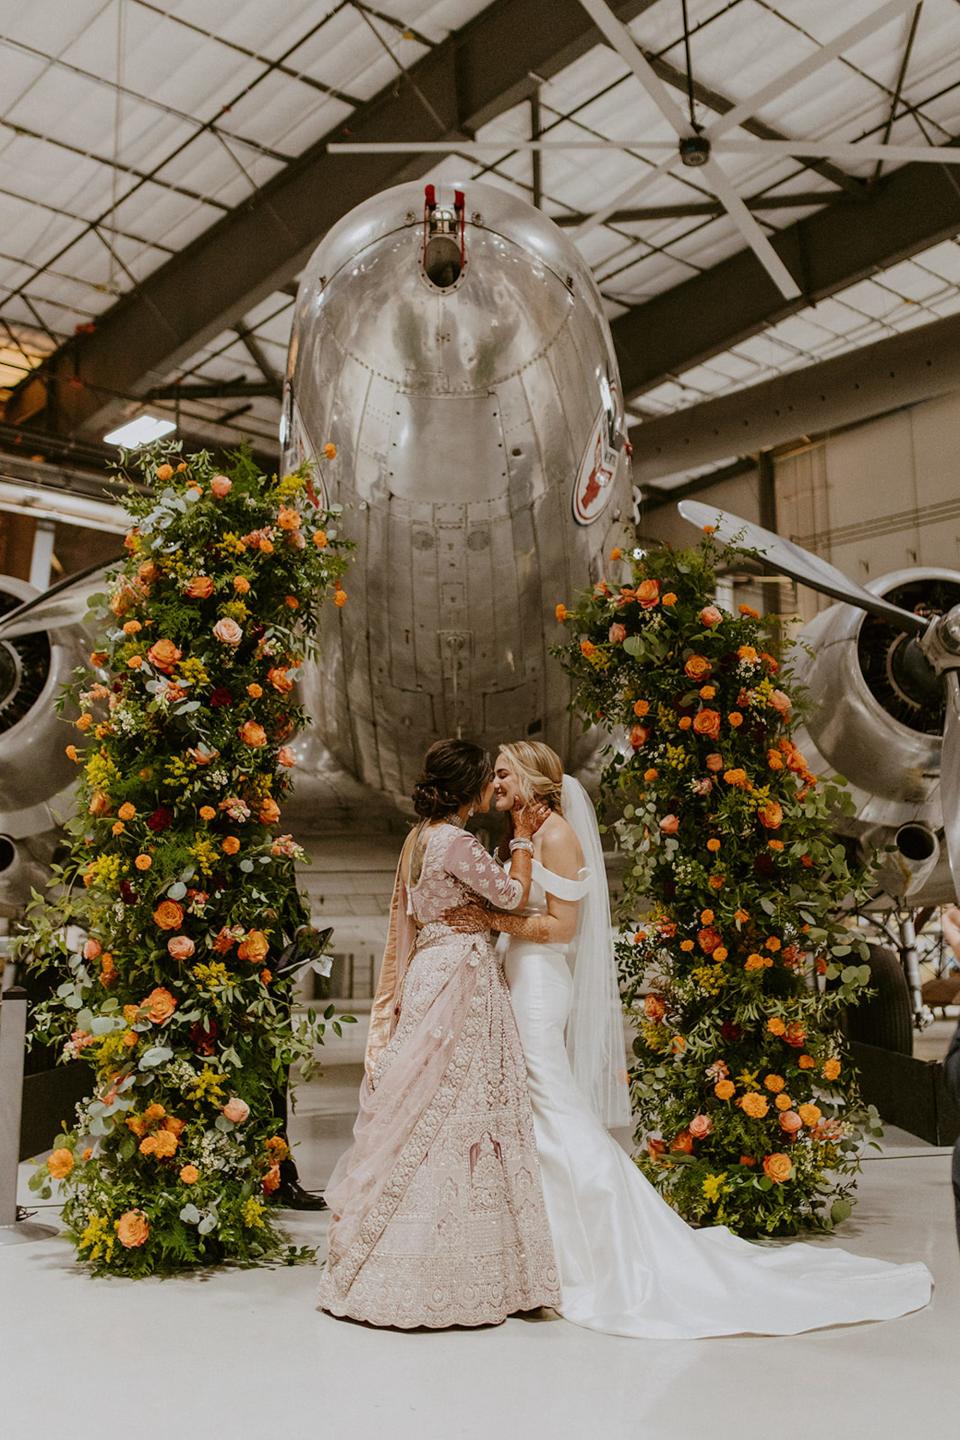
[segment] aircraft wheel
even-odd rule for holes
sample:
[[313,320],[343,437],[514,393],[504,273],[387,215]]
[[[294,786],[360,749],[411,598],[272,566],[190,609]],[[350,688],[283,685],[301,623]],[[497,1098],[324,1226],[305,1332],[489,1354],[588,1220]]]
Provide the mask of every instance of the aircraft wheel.
[[846,1011],[846,1029],[849,1039],[907,1055],[913,1054],[913,1029],[911,999],[906,979],[898,954],[887,947],[870,946],[871,985],[875,993],[860,1004]]

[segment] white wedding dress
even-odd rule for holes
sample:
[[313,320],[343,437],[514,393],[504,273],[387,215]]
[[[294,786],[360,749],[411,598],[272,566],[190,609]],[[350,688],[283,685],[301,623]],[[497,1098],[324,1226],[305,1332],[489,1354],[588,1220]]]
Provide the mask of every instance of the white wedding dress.
[[[630,1337],[677,1339],[748,1333],[789,1334],[832,1325],[896,1317],[927,1304],[933,1279],[923,1263],[897,1264],[861,1257],[834,1247],[798,1243],[756,1245],[736,1237],[727,1227],[693,1229],[665,1202],[608,1132],[574,1079],[564,1039],[574,987],[568,947],[503,936],[501,942],[505,971],[526,1061],[545,1203],[561,1281],[563,1318],[587,1328]],[[555,875],[535,860],[527,913],[545,912],[548,892],[562,899],[581,900],[591,881],[590,871],[574,881]]]

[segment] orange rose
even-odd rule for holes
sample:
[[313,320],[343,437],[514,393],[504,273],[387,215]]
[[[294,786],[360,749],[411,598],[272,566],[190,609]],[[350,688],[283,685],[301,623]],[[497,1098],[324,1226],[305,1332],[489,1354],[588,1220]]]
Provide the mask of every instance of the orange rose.
[[150,1232],[149,1221],[142,1210],[132,1210],[124,1213],[115,1223],[118,1240],[126,1248],[138,1248],[146,1242]]
[[249,719],[238,729],[238,734],[244,744],[254,748],[259,748],[265,746],[267,742],[266,732],[260,724]]
[[293,688],[294,683],[289,677],[285,666],[270,667],[267,678],[272,687],[281,694],[288,694]]
[[797,1064],[800,1069],[805,1070],[809,1070],[816,1067],[816,1062],[813,1057],[807,1054],[803,1054],[798,1057]]
[[338,584],[335,588],[333,599],[336,607],[341,609],[347,602],[347,592]]
[[259,964],[265,959],[269,949],[269,942],[263,932],[256,930],[251,930],[245,937],[239,946],[237,953],[239,959]]
[[766,1116],[769,1108],[767,1099],[761,1093],[752,1091],[745,1094],[739,1102],[742,1109],[749,1117],[759,1119]]
[[841,1063],[837,1057],[831,1057],[823,1064],[823,1074],[826,1079],[831,1082],[837,1079],[841,1072]]
[[643,719],[649,713],[650,705],[648,701],[640,699],[634,703],[633,710],[638,719]]
[[733,711],[728,714],[728,722],[735,729],[740,727],[743,722],[743,715],[738,711]]
[[181,657],[181,651],[172,641],[165,639],[158,639],[147,652],[147,658],[156,670],[166,673],[171,672]]
[[693,718],[693,728],[696,733],[715,740],[719,737],[721,718],[719,712],[708,708],[701,708]]
[[649,609],[659,603],[660,593],[660,585],[657,579],[646,579],[640,583],[636,591],[636,599],[642,608]]
[[179,929],[183,923],[184,913],[182,907],[175,901],[165,899],[159,903],[153,914],[153,919],[159,928],[166,930],[172,930]]
[[647,1018],[653,1021],[657,1021],[663,1018],[666,1012],[666,1008],[661,998],[656,995],[651,993],[646,996],[644,1000],[644,1012]]
[[652,782],[658,777],[658,773],[657,769],[651,767],[644,771],[643,776],[644,781],[648,783]]
[[89,813],[95,816],[102,816],[108,814],[111,808],[111,801],[109,796],[103,790],[96,790],[92,796],[89,803],[88,808]]
[[269,969],[265,968],[260,972],[260,977],[261,982],[264,986],[268,986],[273,978],[272,973]]
[[192,1185],[196,1183],[199,1178],[199,1171],[193,1164],[187,1164],[180,1169],[179,1176],[180,1181],[187,1185]]
[[731,1098],[735,1092],[735,1086],[733,1082],[728,1079],[721,1079],[714,1085],[714,1092],[718,1099],[723,1100],[727,1100]]
[[751,618],[760,619],[760,613],[753,607],[746,603],[742,603],[738,607],[740,614]]
[[733,768],[725,771],[723,776],[724,782],[736,788],[740,788],[745,790],[751,788],[746,772],[743,768]]
[[672,1142],[670,1147],[671,1151],[686,1154],[692,1154],[694,1147],[694,1138],[689,1130],[685,1130],[678,1133]]
[[791,1177],[793,1166],[788,1156],[778,1152],[766,1156],[763,1161],[763,1169],[766,1176],[777,1185],[783,1183]]
[[262,800],[258,814],[258,819],[262,825],[272,825],[278,822],[280,818],[280,809],[276,802],[273,798],[268,796]]
[[769,799],[758,811],[758,817],[763,827],[774,831],[781,826],[783,819],[783,813],[782,808],[778,802]]
[[649,728],[642,725],[636,724],[631,727],[629,734],[629,742],[634,751],[643,747],[649,739],[650,732]]
[[[328,541],[327,533],[321,529],[313,533],[312,540],[314,545],[319,549],[326,548]],[[558,610],[564,607],[558,606]],[[558,619],[560,618],[558,614]]]
[[783,1038],[785,1042],[793,1047],[799,1048],[803,1046],[806,1036],[804,1027],[797,1022],[792,1022],[787,1025]]
[[208,599],[213,593],[215,586],[212,578],[205,575],[199,575],[190,579],[184,588],[184,594],[190,598]]
[[281,506],[277,517],[277,521],[280,528],[286,531],[292,531],[300,528],[302,521],[301,517],[298,511],[294,507]]
[[679,728],[684,731],[690,729],[692,724],[691,716],[687,715],[684,715],[679,718],[678,724]]
[[711,674],[712,666],[706,657],[694,653],[687,660],[684,666],[684,671],[688,678],[698,683],[705,680]]
[[142,1003],[142,1007],[145,1011],[148,1018],[155,1024],[160,1024],[170,1018],[177,1006],[177,999],[165,987],[155,987]]
[[265,1194],[269,1194],[275,1192],[279,1187],[281,1182],[279,1165],[272,1165],[263,1177],[262,1187]]
[[813,1127],[820,1120],[822,1113],[821,1108],[812,1103],[805,1103],[798,1106],[798,1114],[803,1124],[808,1127]]
[[66,1178],[72,1171],[74,1167],[74,1155],[70,1149],[63,1147],[54,1150],[47,1161],[47,1167],[51,1177],[58,1180]]
[[240,841],[237,836],[229,835],[224,838],[221,847],[224,854],[231,855],[235,855],[240,850]]

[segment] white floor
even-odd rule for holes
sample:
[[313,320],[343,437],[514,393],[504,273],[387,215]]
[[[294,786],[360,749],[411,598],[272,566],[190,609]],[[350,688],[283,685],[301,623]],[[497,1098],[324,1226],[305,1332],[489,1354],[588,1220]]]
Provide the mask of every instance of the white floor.
[[[70,1247],[59,1239],[0,1249],[0,1437],[13,1440],[43,1432],[85,1440],[123,1433],[145,1440],[191,1437],[225,1440],[332,1436],[344,1440],[590,1440],[593,1435],[657,1440],[898,1440],[917,1433],[956,1434],[960,1280],[949,1177],[949,1154],[891,1130],[882,1151],[865,1161],[858,1208],[832,1244],[893,1260],[924,1259],[938,1284],[931,1307],[898,1321],[821,1331],[793,1338],[673,1342],[635,1341],[586,1332],[557,1319],[509,1319],[503,1326],[476,1331],[395,1333],[337,1321],[314,1311],[315,1269],[234,1272],[164,1281],[92,1280],[74,1264]],[[328,1076],[304,1089],[291,1129],[304,1182],[321,1185],[349,1135],[358,1070],[356,1033],[338,1054],[331,1041]],[[323,1247],[326,1215],[290,1214],[290,1236]],[[35,1217],[55,1222],[55,1208]]]

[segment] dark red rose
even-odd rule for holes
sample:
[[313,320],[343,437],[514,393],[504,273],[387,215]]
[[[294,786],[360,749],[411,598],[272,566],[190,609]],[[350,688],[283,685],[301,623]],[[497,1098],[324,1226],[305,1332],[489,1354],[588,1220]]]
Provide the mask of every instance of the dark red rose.
[[211,693],[209,700],[211,708],[225,707],[233,704],[233,697],[231,692],[226,687],[218,686]]
[[173,822],[173,813],[168,807],[160,806],[147,818],[146,825],[155,833],[159,833],[171,826]]
[[120,880],[120,892],[122,900],[128,905],[136,903],[137,899],[136,893],[133,887],[127,879]]
[[190,1027],[189,1036],[190,1042],[195,1052],[201,1055],[212,1055],[215,1051],[219,1028],[216,1020],[211,1020],[208,1027],[199,1022]]
[[723,1021],[721,1027],[721,1034],[723,1039],[730,1042],[738,1042],[742,1037],[742,1030],[740,1026],[730,1021]]

